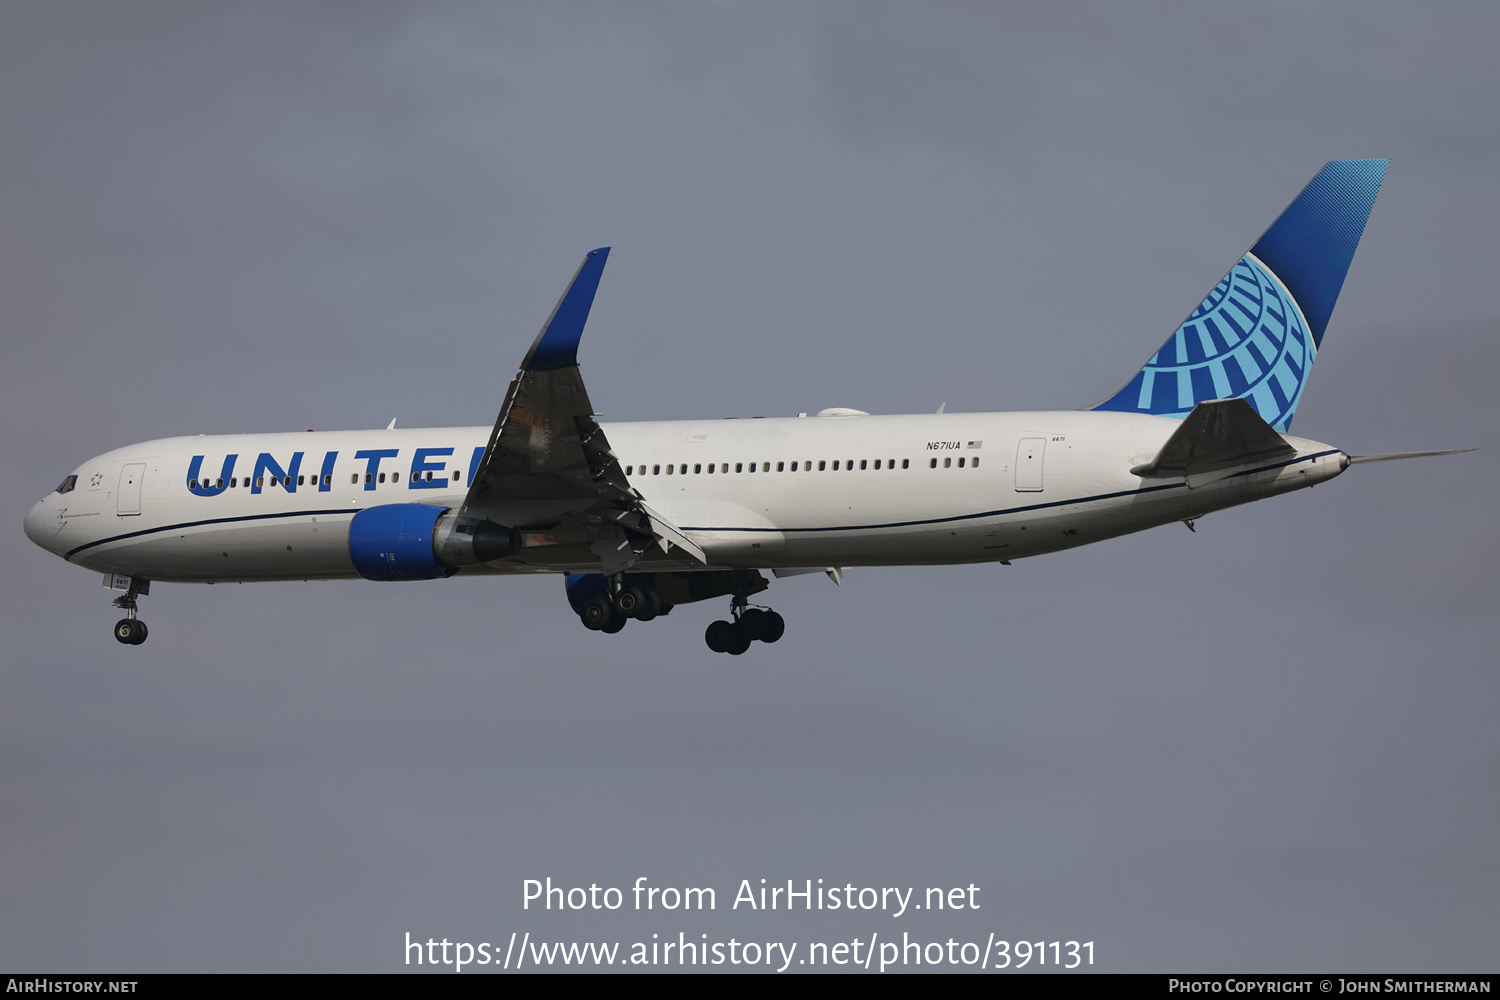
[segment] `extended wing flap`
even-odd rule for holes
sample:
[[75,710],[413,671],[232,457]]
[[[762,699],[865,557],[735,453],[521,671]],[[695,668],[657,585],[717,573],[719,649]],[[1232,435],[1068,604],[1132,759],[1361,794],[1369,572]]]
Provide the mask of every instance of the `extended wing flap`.
[[708,565],[707,556],[701,548],[684,534],[667,518],[647,506],[644,502],[637,500],[636,505],[645,515],[649,521],[649,528],[665,551],[671,546],[675,546],[685,552],[695,561],[703,565]]
[[1132,469],[1132,474],[1147,478],[1185,478],[1192,487],[1229,475],[1242,467],[1291,457],[1296,450],[1262,418],[1244,398],[1199,402],[1151,461]]

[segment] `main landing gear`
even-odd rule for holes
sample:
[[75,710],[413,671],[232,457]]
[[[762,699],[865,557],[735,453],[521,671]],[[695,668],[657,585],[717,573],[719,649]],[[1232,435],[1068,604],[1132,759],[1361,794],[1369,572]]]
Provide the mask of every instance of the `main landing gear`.
[[569,574],[566,583],[568,603],[588,630],[617,634],[629,620],[647,621],[670,612],[675,604],[703,601],[727,596],[731,597],[730,620],[711,623],[705,633],[705,641],[712,651],[737,655],[745,653],[753,642],[776,643],[786,631],[783,617],[768,608],[749,607],[749,597],[767,589],[767,582],[756,570],[729,570],[694,573],[623,573],[610,576],[599,574]]
[[759,608],[745,608],[744,599],[736,597],[731,607],[732,621],[719,620],[710,624],[705,631],[705,641],[709,648],[715,652],[740,655],[748,650],[752,642],[757,640],[767,643],[774,643],[781,638],[785,630],[785,621],[776,611]]
[[137,598],[140,594],[149,593],[149,582],[132,580],[129,589],[111,602],[112,606],[126,611],[128,616],[118,621],[114,627],[114,636],[121,644],[139,645],[146,641],[148,634],[148,626],[138,617]]
[[671,610],[671,606],[663,604],[657,592],[633,585],[612,587],[613,596],[597,595],[589,598],[583,602],[579,611],[580,619],[586,628],[611,634],[619,632],[630,619],[644,622],[649,621]]

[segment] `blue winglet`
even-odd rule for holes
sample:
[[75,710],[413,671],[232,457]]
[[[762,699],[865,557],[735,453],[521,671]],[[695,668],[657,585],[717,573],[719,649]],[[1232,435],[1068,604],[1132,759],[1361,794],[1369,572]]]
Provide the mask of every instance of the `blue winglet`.
[[577,365],[577,351],[610,248],[606,247],[593,250],[587,255],[529,350],[521,366],[523,370],[551,370]]
[[1333,161],[1327,164],[1126,386],[1094,409],[1186,417],[1199,402],[1242,397],[1277,431],[1287,432],[1330,317],[1390,161],[1383,159]]

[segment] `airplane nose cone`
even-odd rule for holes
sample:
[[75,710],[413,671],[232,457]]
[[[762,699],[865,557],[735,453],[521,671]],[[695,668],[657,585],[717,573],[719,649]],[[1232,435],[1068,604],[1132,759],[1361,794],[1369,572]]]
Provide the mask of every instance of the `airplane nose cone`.
[[41,547],[50,549],[48,542],[51,535],[55,533],[55,526],[52,522],[50,506],[47,501],[43,500],[35,504],[25,517],[24,526],[25,533],[30,540]]

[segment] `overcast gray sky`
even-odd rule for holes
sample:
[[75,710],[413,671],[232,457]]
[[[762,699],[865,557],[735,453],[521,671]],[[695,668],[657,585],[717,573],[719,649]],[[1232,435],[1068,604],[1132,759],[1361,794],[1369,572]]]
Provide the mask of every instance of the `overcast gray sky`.
[[[1492,4],[1035,4],[729,3],[537,5],[10,3],[0,7],[0,308],[5,660],[0,683],[0,968],[37,971],[400,970],[404,935],[502,943],[513,930],[563,940],[637,940],[679,933],[807,942],[863,935],[1094,941],[1100,970],[1492,971],[1500,932],[1496,609],[1497,265],[1500,11]],[[736,659],[708,653],[701,630],[727,608],[715,600],[609,637],[579,627],[557,578],[156,587],[141,605],[151,642],[120,648],[99,578],[31,546],[20,530],[25,510],[86,457],[135,441],[182,433],[491,423],[519,358],[587,249],[614,246],[580,355],[593,400],[609,420],[788,414],[836,405],[888,412],[1086,407],[1117,389],[1328,158],[1393,159],[1294,428],[1354,453],[1482,446],[1476,455],[1359,468],[1316,490],[1009,567],[871,569],[775,582],[767,598],[789,621],[785,639]],[[741,878],[878,886],[980,885],[982,910],[959,914],[752,914],[727,909]],[[549,875],[564,885],[707,885],[720,892],[714,915],[522,913],[521,880]]]

